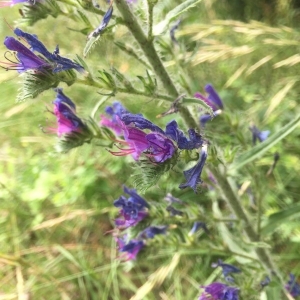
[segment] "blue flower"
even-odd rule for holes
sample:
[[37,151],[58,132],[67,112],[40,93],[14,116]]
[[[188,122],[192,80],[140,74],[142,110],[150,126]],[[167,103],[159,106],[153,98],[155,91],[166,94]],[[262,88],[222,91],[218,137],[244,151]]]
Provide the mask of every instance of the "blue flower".
[[149,227],[148,227],[139,234],[139,237],[142,238],[149,238],[151,239],[155,237],[155,235],[160,234],[166,234],[166,229],[167,231],[168,226],[159,226],[161,227],[155,226],[151,226]]
[[184,149],[189,150],[196,149],[201,147],[203,143],[202,136],[197,133],[196,133],[194,129],[189,129],[188,133],[190,139],[186,138],[183,132],[178,128],[178,123],[174,120],[173,120],[166,125],[166,135],[170,137],[172,139],[177,143],[179,149]]
[[296,278],[294,274],[289,274],[290,278],[285,287],[294,298],[300,296],[300,284],[296,282]]
[[108,10],[105,14],[100,24],[94,31],[89,34],[88,39],[90,39],[92,37],[96,37],[101,34],[106,27],[107,27],[110,20],[112,16],[113,10],[113,6],[111,5]]
[[249,128],[252,133],[252,141],[253,145],[255,145],[257,140],[260,140],[258,141],[262,142],[267,139],[270,133],[270,131],[268,130],[264,131],[260,131],[255,125],[253,125],[250,127]]
[[21,29],[17,28],[13,32],[19,37],[21,37],[25,39],[30,46],[32,51],[35,51],[41,54],[49,61],[54,64],[53,73],[60,72],[65,70],[74,69],[80,72],[84,71],[83,67],[77,63],[67,58],[63,57],[59,55],[59,50],[58,45],[56,48],[54,52],[55,53],[50,53],[43,44],[43,43],[39,41],[36,35],[34,35],[24,32]]
[[207,155],[207,145],[203,145],[199,161],[195,166],[188,170],[184,171],[184,175],[186,179],[186,183],[181,184],[178,188],[183,189],[187,187],[191,187],[196,193],[198,184],[202,182],[201,178],[200,178],[204,165],[206,161]]
[[199,229],[203,229],[206,234],[209,234],[208,227],[207,229],[206,223],[197,221],[198,222],[194,222],[193,226],[190,232],[189,233],[190,236],[196,233]]
[[[205,87],[205,91],[208,93],[208,97],[203,96],[202,94],[198,92],[194,94],[194,97],[202,100],[203,101],[212,108],[214,115],[215,116],[219,115],[222,111],[224,107],[223,102],[214,88],[211,84],[207,84]],[[200,123],[202,127],[204,127],[206,123],[212,119],[213,117],[209,114],[205,114],[201,116],[200,117]]]
[[220,267],[222,268],[222,272],[226,280],[231,281],[233,281],[233,278],[229,276],[228,275],[232,273],[240,273],[241,271],[240,269],[230,264],[228,264],[224,263],[220,258],[217,263],[213,263],[212,266],[213,267]]
[[237,288],[228,286],[225,284],[217,282],[215,282],[206,286],[202,286],[203,289],[204,287],[204,291],[201,295],[198,300],[239,300],[239,289]]
[[149,204],[142,197],[138,195],[134,189],[129,189],[124,185],[124,192],[130,196],[128,199],[122,195],[119,199],[114,201],[114,206],[121,208],[119,213],[121,217],[115,220],[116,226],[120,228],[126,228],[134,226],[146,217],[148,216],[147,208],[149,208]]

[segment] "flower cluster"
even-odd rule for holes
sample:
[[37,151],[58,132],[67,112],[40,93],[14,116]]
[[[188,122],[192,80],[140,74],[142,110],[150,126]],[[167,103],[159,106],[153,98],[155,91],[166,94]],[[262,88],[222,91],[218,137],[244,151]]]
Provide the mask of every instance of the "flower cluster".
[[[148,203],[141,196],[137,194],[136,190],[127,188],[125,185],[123,188],[125,193],[129,195],[128,200],[126,197],[122,196],[118,199],[114,201],[114,206],[120,208],[119,217],[115,221],[116,228],[124,230],[135,226],[145,218],[148,216],[148,210],[150,207]],[[137,254],[143,249],[146,244],[146,239],[153,239],[155,235],[162,234],[166,234],[167,226],[149,226],[139,233],[135,239],[129,240],[127,234],[125,234],[121,237],[115,237],[118,244],[119,251],[124,254],[120,257],[126,260],[132,260],[136,259]]]
[[102,114],[100,124],[113,130],[117,136],[123,136],[123,140],[116,140],[127,148],[119,148],[119,151],[111,151],[112,155],[122,156],[131,154],[135,160],[138,160],[143,153],[152,163],[160,164],[165,162],[175,156],[177,150],[192,150],[201,148],[200,160],[195,166],[188,170],[184,171],[184,175],[186,179],[186,183],[180,185],[180,188],[192,187],[196,191],[198,184],[202,182],[200,178],[207,156],[207,145],[200,135],[193,129],[189,129],[188,133],[189,137],[188,139],[179,128],[175,120],[169,122],[166,126],[165,131],[145,118],[140,114],[133,114],[127,111],[119,102],[115,102],[112,106],[106,108],[106,113],[108,117]]

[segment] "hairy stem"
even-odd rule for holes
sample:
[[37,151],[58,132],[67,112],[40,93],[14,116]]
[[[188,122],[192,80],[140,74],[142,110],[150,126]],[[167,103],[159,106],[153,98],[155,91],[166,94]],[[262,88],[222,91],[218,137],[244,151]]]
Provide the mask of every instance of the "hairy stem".
[[[139,44],[144,53],[152,67],[155,73],[162,83],[167,92],[175,99],[179,96],[179,92],[177,90],[175,85],[171,79],[155,49],[152,41],[147,38],[143,30],[127,4],[126,0],[115,0],[115,3],[123,18],[125,24],[131,32],[134,37]],[[199,127],[187,108],[183,106],[180,106],[180,113],[189,128],[199,128]]]
[[[213,175],[217,181],[217,186],[221,193],[224,199],[228,204],[239,220],[244,221],[244,229],[247,236],[251,242],[258,242],[259,238],[257,233],[252,225],[250,220],[243,208],[241,203],[233,189],[230,183],[224,174],[222,174],[219,170],[215,168],[211,168],[210,170]],[[255,250],[258,257],[261,263],[265,268],[269,272],[277,277],[281,282],[284,287],[284,283],[276,267],[273,262],[269,252],[263,248],[256,248]]]
[[153,32],[153,14],[154,4],[150,1],[152,0],[148,0],[147,2],[148,6],[148,41],[152,41],[153,39],[152,30]]

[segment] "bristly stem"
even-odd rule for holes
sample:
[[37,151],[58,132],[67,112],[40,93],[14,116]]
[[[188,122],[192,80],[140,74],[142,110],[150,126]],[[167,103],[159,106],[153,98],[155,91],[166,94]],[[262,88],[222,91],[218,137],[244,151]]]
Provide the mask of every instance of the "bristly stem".
[[152,42],[153,40],[153,33],[152,35],[153,27],[153,16],[154,4],[151,0],[147,0],[148,8],[148,41]]
[[[244,221],[244,229],[247,236],[251,242],[257,242],[259,241],[257,233],[252,225],[250,220],[243,208],[239,198],[233,189],[225,174],[222,174],[219,169],[215,168],[210,168],[210,171],[217,181],[217,185],[216,186],[220,191],[223,198],[228,204],[239,220]],[[255,247],[255,251],[261,263],[265,268],[269,272],[277,277],[281,283],[281,284],[284,289],[284,282],[273,261],[269,252],[264,248]]]
[[[115,0],[114,4],[115,3],[123,18],[125,24],[131,32],[134,37],[139,44],[144,53],[152,67],[155,73],[162,83],[167,92],[175,99],[180,95],[175,85],[171,79],[155,49],[152,41],[149,41],[140,25],[127,4],[126,0]],[[198,125],[187,108],[181,105],[179,111],[182,117],[189,128],[197,128],[200,130]]]

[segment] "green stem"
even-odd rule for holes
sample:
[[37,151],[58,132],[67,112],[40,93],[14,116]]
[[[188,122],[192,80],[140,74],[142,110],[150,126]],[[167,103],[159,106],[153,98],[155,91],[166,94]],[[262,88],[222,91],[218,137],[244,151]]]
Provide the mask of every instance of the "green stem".
[[[228,180],[225,175],[220,173],[218,169],[213,168],[209,169],[217,181],[217,186],[221,193],[224,199],[229,205],[239,220],[242,220],[244,223],[244,229],[247,236],[251,242],[258,242],[259,238],[257,233],[252,225],[250,220],[243,208],[240,201],[237,196]],[[267,271],[277,276],[283,285],[284,285],[282,278],[279,273],[275,266],[269,253],[266,249],[262,248],[256,248],[255,250],[258,257],[260,261]]]
[[148,6],[148,41],[153,41],[153,14],[154,4],[150,1],[152,0],[148,0],[147,2]]
[[[140,25],[127,4],[126,0],[115,0],[115,3],[123,18],[125,24],[131,32],[143,51],[153,69],[153,70],[162,83],[167,92],[175,99],[179,96],[179,92],[177,91],[176,87],[171,79],[155,49],[152,41],[149,41]],[[189,128],[199,128],[199,127],[187,108],[183,106],[180,106],[180,111],[181,115]]]

